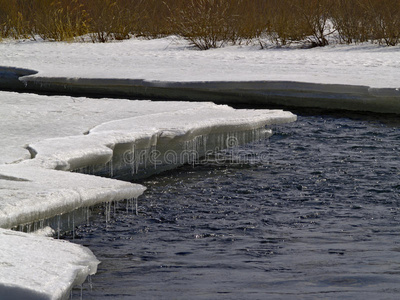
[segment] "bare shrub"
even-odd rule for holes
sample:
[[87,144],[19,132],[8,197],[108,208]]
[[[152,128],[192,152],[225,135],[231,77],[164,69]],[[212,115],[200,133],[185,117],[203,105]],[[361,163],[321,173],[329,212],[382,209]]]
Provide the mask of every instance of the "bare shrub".
[[135,5],[136,14],[137,18],[134,30],[135,35],[148,38],[157,38],[169,35],[176,34],[175,27],[171,21],[178,17],[171,18],[171,13],[178,14],[181,7],[185,6],[184,2],[180,0],[166,0],[162,1],[156,0],[136,0]]
[[331,12],[334,6],[334,2],[331,0],[297,0],[293,1],[293,9],[298,12],[297,16],[300,22],[300,29],[303,34],[307,35],[308,40],[312,46],[325,46],[329,44],[327,37],[334,32],[330,22],[331,16],[330,12]]
[[25,38],[33,34],[32,25],[26,14],[22,13],[21,6],[24,6],[24,11],[31,11],[31,3],[25,3],[21,0],[14,1],[4,0],[0,0],[0,37]]
[[292,0],[269,0],[269,10],[266,17],[269,22],[267,24],[267,32],[272,42],[279,46],[287,45],[295,41],[303,40],[306,36],[310,34],[309,32],[304,32],[304,26],[301,21],[299,17],[299,12],[297,8],[294,4]]
[[361,6],[359,1],[337,0],[335,7],[331,10],[332,21],[338,33],[340,41],[344,42],[348,44],[366,42],[372,38],[371,29],[371,25],[368,16],[365,9]]
[[133,35],[154,38],[169,35],[179,35],[188,40],[190,44],[200,49],[220,47],[227,44],[240,44],[258,40],[262,46],[265,38],[280,46],[298,42],[313,46],[324,46],[329,44],[329,35],[337,30],[339,42],[354,43],[373,41],[388,45],[396,45],[400,43],[400,0],[222,0],[43,0],[0,0],[0,37],[26,38],[38,35],[47,40],[72,40],[80,36],[88,34],[93,42],[105,42],[130,38]]
[[360,0],[360,7],[364,10],[370,21],[370,25],[372,34],[374,39],[389,46],[393,46],[397,45],[400,41],[400,1],[396,0]]
[[134,27],[135,19],[135,11],[132,6],[133,5],[132,1],[104,0],[92,0],[87,2],[86,8],[90,17],[90,37],[93,42],[106,42],[110,40],[118,40],[129,39]]
[[231,8],[232,2],[228,0],[190,0],[178,10],[171,10],[170,20],[173,24],[175,32],[189,41],[194,46],[202,50],[220,47],[230,40],[231,40],[234,35],[231,28],[232,20],[229,19],[237,17],[229,14]]
[[43,0],[41,1],[34,1],[34,5],[33,10],[35,11],[33,23],[35,27],[35,31],[39,36],[45,40],[62,41],[67,40],[71,40],[75,37],[88,33],[89,27],[89,18],[82,2],[78,0]]

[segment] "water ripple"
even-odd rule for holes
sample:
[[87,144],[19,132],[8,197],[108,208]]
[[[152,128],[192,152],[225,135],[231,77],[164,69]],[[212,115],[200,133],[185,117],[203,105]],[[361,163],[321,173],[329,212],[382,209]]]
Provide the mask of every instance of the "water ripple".
[[396,298],[399,292],[400,276],[400,203],[399,195],[400,153],[399,120],[388,118],[384,120],[354,117],[327,116],[300,116],[297,123],[281,126],[271,140],[238,149],[247,156],[242,165],[233,152],[225,153],[227,160],[235,163],[187,166],[142,182],[150,188],[139,202],[139,216],[126,212],[126,204],[117,205],[111,222],[106,227],[103,209],[97,208],[91,225],[78,228],[76,241],[90,247],[102,262],[98,273],[93,279],[93,291],[84,291],[85,298],[92,299],[284,299],[349,298],[354,299],[375,298]]

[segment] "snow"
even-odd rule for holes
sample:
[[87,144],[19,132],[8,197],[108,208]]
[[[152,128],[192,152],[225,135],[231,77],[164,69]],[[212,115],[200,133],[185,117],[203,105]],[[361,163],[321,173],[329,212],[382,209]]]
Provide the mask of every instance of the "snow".
[[27,299],[33,300],[58,299],[68,299],[72,287],[83,283],[88,276],[96,273],[99,262],[90,250],[79,245],[40,236],[7,230],[0,229],[0,298],[4,300]]
[[[8,138],[0,140],[0,164],[9,163],[23,159],[31,158],[29,152],[24,148],[26,144],[30,144],[44,139],[82,134],[99,124],[113,120],[155,113],[180,110],[184,104],[186,108],[199,107],[206,104],[171,102],[166,105],[160,106],[158,102],[146,101],[134,101],[119,99],[97,99],[56,96],[49,97],[31,94],[24,94],[8,92],[0,92],[0,99],[1,106],[0,113],[0,131],[2,136]],[[140,109],[137,108],[140,102]]]
[[187,41],[174,37],[153,40],[133,39],[127,41],[103,44],[51,42],[19,42],[13,41],[0,43],[0,66],[20,67],[40,71],[36,76],[45,77],[89,78],[140,79],[152,81],[187,82],[216,81],[290,81],[329,84],[361,85],[376,88],[399,88],[400,68],[399,47],[386,47],[373,44],[349,45],[334,45],[321,48],[304,49],[294,48],[272,48],[260,50],[259,46],[232,46],[204,51],[198,51],[188,47]]

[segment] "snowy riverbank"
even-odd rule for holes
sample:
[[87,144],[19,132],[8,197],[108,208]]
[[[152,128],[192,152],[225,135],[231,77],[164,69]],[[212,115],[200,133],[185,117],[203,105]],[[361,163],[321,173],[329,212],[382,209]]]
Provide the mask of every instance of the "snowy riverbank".
[[[371,44],[355,45],[338,45],[308,49],[290,48],[273,48],[260,50],[258,46],[233,46],[205,51],[190,49],[184,40],[173,37],[149,40],[134,39],[106,44],[76,43],[20,42],[0,43],[0,66],[31,69],[14,76],[15,70],[0,69],[0,76],[6,84],[0,85],[2,89],[11,85],[11,80],[20,77],[20,81],[14,80],[14,88],[25,89],[36,92],[50,92],[58,94],[70,94],[138,98],[147,99],[152,98],[194,101],[212,101],[218,103],[259,105],[286,107],[314,107],[332,109],[356,110],[387,113],[400,113],[400,83],[399,47],[385,47]],[[3,79],[8,76],[8,82]]]

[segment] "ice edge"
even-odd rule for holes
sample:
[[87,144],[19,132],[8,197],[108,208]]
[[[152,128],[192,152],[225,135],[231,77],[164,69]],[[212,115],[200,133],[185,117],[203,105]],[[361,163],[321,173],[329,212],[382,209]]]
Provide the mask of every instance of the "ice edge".
[[38,92],[44,92],[64,94],[75,94],[84,95],[152,99],[169,99],[189,101],[209,101],[222,104],[271,105],[285,107],[319,108],[324,109],[334,109],[383,113],[393,113],[400,114],[400,88],[373,88],[368,86],[340,84],[330,84],[290,81],[215,81],[181,82],[155,81],[140,79],[110,79],[47,77],[34,76],[19,77],[27,90]]
[[[126,146],[147,149],[154,147],[165,150],[172,145],[177,146],[177,151],[193,146],[205,137],[212,137],[207,141],[210,147],[223,146],[224,134],[232,134],[243,133],[237,138],[242,143],[248,142],[263,134],[269,134],[264,125],[296,121],[296,116],[290,113],[277,110],[259,111],[248,110],[238,111],[226,106],[220,106],[215,113],[216,106],[201,112],[195,109],[157,115],[159,122],[149,120],[149,116],[132,118],[104,123],[97,126],[85,135],[44,140],[28,147],[33,157],[16,164],[0,165],[0,180],[7,181],[7,186],[18,192],[12,197],[15,201],[3,204],[0,210],[0,227],[9,228],[16,225],[43,219],[84,206],[90,206],[100,202],[113,201],[136,197],[144,192],[144,187],[111,179],[68,172],[63,172],[91,166],[95,163],[103,168],[112,161]],[[57,299],[67,297],[72,286],[83,282],[87,276],[96,272],[98,261],[88,249],[88,258],[81,263],[72,263],[73,270],[64,276],[70,278],[67,285],[56,291],[44,291],[38,286],[29,287],[29,280],[19,284],[16,280],[11,284],[7,279],[0,280],[0,292],[2,296],[14,298],[18,295],[28,296],[34,299]],[[1,230],[0,238],[13,236],[14,240],[29,235]],[[77,245],[65,243],[62,247],[70,250]],[[0,243],[7,246],[4,251],[8,251],[10,242]],[[41,193],[36,192],[38,187],[45,187]],[[35,241],[43,242],[42,238],[35,237]],[[181,122],[170,122],[178,117]],[[76,249],[81,254],[86,249]],[[44,249],[38,246],[39,253]],[[135,166],[129,165],[130,171]]]

